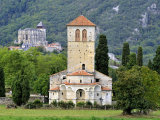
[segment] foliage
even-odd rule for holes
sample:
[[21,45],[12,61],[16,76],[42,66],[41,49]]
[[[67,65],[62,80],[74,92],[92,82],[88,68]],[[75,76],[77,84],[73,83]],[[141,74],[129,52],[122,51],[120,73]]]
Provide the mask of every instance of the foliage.
[[3,68],[0,66],[0,97],[5,97],[5,81]]
[[85,106],[85,102],[79,102],[75,105],[78,107],[84,107]]
[[138,48],[137,59],[137,65],[139,66],[143,66],[143,52],[142,47],[140,47]]
[[24,107],[24,108],[29,109],[35,109],[36,107],[36,105],[32,102],[28,102]]
[[125,66],[126,66],[129,60],[130,51],[129,44],[128,43],[124,43],[123,45],[122,58],[122,65]]
[[159,87],[160,81],[160,77],[156,72],[151,70],[146,67],[138,67],[136,66],[131,69],[127,71],[122,68],[118,71],[118,81],[115,82],[114,86],[114,90],[116,94],[117,105],[122,109],[124,114],[131,114],[131,112],[133,109],[137,109],[142,113],[147,113],[151,109],[153,110],[157,108],[157,107],[160,102],[160,91]]
[[149,60],[148,65],[147,64],[148,68],[150,68],[152,71],[153,69],[153,64],[151,60]]
[[157,48],[156,55],[153,60],[153,69],[159,73],[160,75],[160,46]]
[[49,86],[49,76],[46,74],[43,74],[39,75],[38,79],[35,81],[34,86],[34,91],[37,91],[35,92],[42,94],[40,95],[48,96]]
[[86,105],[85,107],[90,108],[93,106],[91,102],[89,100],[88,102],[87,100]]
[[105,35],[100,35],[99,39],[99,43],[97,48],[96,48],[95,63],[96,70],[104,74],[108,75],[108,61],[109,63],[108,51],[107,40]]
[[127,66],[128,69],[131,69],[135,64],[136,66],[136,54],[134,53],[132,53],[128,56],[129,60],[126,66]]
[[110,75],[112,79],[112,83],[113,82],[117,81],[117,74],[115,69],[110,68],[109,71],[109,77]]
[[27,75],[27,71],[25,70],[25,66],[24,66],[17,75],[14,81],[13,80],[12,89],[12,98],[15,104],[19,105],[19,106],[23,104],[26,104],[29,99],[30,95],[29,79]]
[[54,106],[52,107],[58,107],[58,102],[55,100],[50,104]]
[[40,108],[44,105],[43,104],[39,99],[36,99],[33,103],[36,107],[36,108]]

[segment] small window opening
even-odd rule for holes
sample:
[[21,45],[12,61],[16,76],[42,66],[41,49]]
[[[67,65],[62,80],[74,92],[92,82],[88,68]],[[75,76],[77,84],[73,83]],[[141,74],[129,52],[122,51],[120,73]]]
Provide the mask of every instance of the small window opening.
[[69,82],[70,84],[70,79]]
[[66,76],[63,76],[63,80],[66,79]]
[[97,96],[99,96],[99,93],[97,93]]
[[108,96],[108,93],[106,93],[106,96]]
[[26,35],[26,40],[28,40],[28,35]]
[[63,91],[62,94],[63,96]]
[[96,79],[96,82],[99,82],[99,79]]
[[80,80],[80,83],[82,83],[82,80]]
[[80,97],[82,97],[82,92],[80,90]]
[[82,70],[85,70],[85,64],[82,64]]
[[54,96],[54,93],[53,94]]
[[92,84],[92,79],[91,82]]

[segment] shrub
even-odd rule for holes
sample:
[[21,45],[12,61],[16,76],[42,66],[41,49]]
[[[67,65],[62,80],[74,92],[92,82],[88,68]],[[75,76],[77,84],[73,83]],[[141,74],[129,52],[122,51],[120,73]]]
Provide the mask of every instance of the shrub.
[[68,101],[67,103],[68,109],[73,108],[74,108],[75,104],[71,101]]
[[75,105],[78,107],[84,107],[85,106],[85,102],[79,102]]
[[88,108],[91,108],[92,107],[92,103],[89,101],[87,101],[85,106]]
[[25,106],[26,109],[35,109],[36,107],[35,103],[34,105],[33,102],[28,102]]
[[63,101],[60,101],[59,103],[58,101],[58,105],[61,109],[62,108],[66,109],[67,108],[67,104]]
[[50,104],[54,106],[52,107],[57,107],[58,106],[58,102],[55,100]]
[[6,108],[8,109],[9,108],[16,108],[18,107],[14,104],[7,104]]
[[36,99],[33,103],[36,107],[36,108],[40,108],[44,105],[43,104],[39,99]]

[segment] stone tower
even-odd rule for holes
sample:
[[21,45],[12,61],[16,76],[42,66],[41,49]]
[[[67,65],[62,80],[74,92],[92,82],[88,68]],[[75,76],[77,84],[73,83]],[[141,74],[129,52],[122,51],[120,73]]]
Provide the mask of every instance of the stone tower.
[[92,22],[82,15],[81,15],[68,24],[67,25],[67,29],[68,47],[68,57],[67,72],[70,73],[81,70],[85,70],[85,71],[90,73],[94,73],[95,63],[94,59],[95,53],[95,29],[96,25],[92,23]]

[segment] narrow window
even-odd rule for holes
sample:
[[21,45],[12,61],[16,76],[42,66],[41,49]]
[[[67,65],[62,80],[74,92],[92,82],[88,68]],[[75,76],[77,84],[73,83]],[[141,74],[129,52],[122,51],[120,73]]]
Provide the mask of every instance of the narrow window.
[[82,97],[82,91],[80,91],[80,97]]
[[63,96],[63,91],[62,94]]
[[28,40],[28,35],[26,35],[26,40]]
[[99,93],[97,93],[97,96],[99,96]]
[[80,80],[80,83],[82,83],[82,80]]
[[92,84],[92,79],[91,82]]
[[82,70],[85,70],[85,64],[82,64]]
[[78,28],[75,33],[75,41],[80,41],[80,30]]
[[70,84],[70,79],[69,82]]
[[87,30],[85,28],[82,32],[82,41],[87,41]]
[[99,79],[96,79],[96,82],[99,82]]

